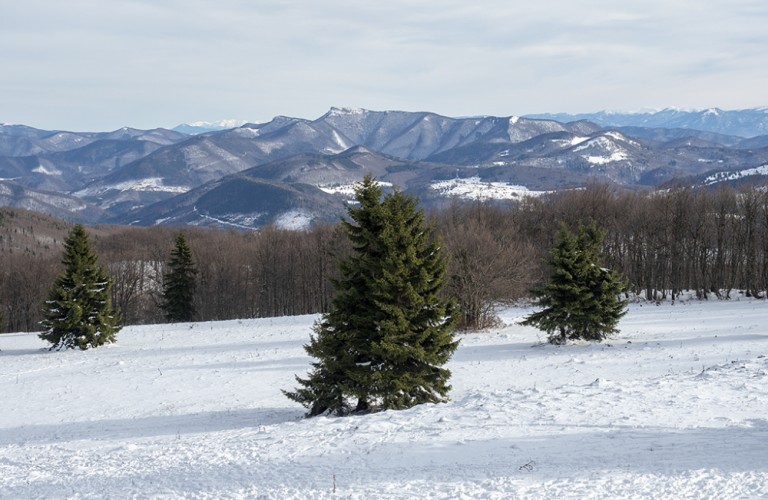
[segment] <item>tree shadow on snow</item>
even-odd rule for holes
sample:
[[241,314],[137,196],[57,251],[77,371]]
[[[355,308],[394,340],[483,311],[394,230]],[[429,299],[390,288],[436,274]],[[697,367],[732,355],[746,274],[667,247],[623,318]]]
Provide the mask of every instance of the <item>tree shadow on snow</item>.
[[529,342],[519,342],[515,343],[511,343],[471,346],[473,345],[461,346],[452,357],[452,361],[457,362],[489,361],[520,358],[524,356],[528,357],[532,356],[545,355],[559,352],[558,347],[550,344],[541,344]]
[[[158,488],[181,497],[206,491],[215,495],[217,489],[231,494],[234,483],[243,493],[288,492],[294,493],[326,491],[329,498],[338,485],[339,494],[388,491],[394,497],[407,495],[401,488],[406,483],[431,483],[435,489],[463,482],[494,485],[494,481],[521,480],[527,484],[556,481],[580,488],[584,496],[594,496],[595,491],[610,491],[614,479],[619,491],[630,491],[634,484],[646,487],[656,480],[662,485],[667,477],[680,477],[695,489],[697,480],[710,489],[716,478],[707,473],[690,474],[695,471],[712,471],[715,476],[768,470],[763,444],[768,441],[768,420],[752,421],[748,427],[674,429],[661,427],[639,428],[604,426],[570,426],[565,432],[560,425],[542,425],[519,429],[527,435],[502,437],[485,435],[480,426],[457,440],[454,427],[437,425],[426,428],[406,419],[403,426],[386,433],[363,417],[357,421],[337,420],[332,433],[322,421],[306,420],[299,445],[285,444],[284,457],[278,458],[266,448],[276,446],[275,440],[250,441],[251,454],[240,456],[237,462],[204,460],[208,450],[201,446],[191,449],[199,460],[156,460],[152,467],[139,470],[129,462],[123,473],[96,477],[98,485],[88,487],[105,494],[143,497],[158,493]],[[282,408],[235,412],[217,412],[177,417],[153,417],[145,419],[112,421],[75,424],[75,432],[81,439],[113,439],[170,434],[169,439],[180,433],[214,430],[209,421],[221,419],[218,429],[253,427],[262,416],[273,423],[292,420],[299,412]],[[17,497],[61,494],[65,485],[37,481],[34,491],[22,483],[14,493]],[[37,427],[45,435],[39,442],[51,440],[49,433],[64,432],[71,424]],[[77,477],[69,482],[73,488],[94,478]],[[3,440],[24,429],[16,429],[2,433]],[[70,434],[54,440],[78,439]],[[262,451],[271,459],[265,464]]]
[[[614,345],[618,347],[630,347],[636,349],[641,349],[647,347],[663,347],[667,348],[684,347],[694,347],[699,346],[706,347],[718,344],[732,344],[738,342],[768,341],[768,334],[744,334],[736,335],[726,334],[722,335],[708,334],[695,337],[682,337],[666,339],[645,339],[638,335],[616,339]],[[632,344],[627,344],[628,340]],[[609,339],[606,343],[610,343]]]
[[544,342],[540,343],[522,342],[473,346],[471,345],[460,347],[453,356],[452,361],[459,362],[490,361],[507,359],[532,358],[538,356],[563,355],[573,355],[591,351],[597,351],[608,348],[614,349],[642,350],[649,348],[661,349],[706,347],[719,344],[734,344],[740,342],[768,341],[768,334],[743,334],[739,335],[704,335],[700,337],[665,339],[645,339],[640,336],[610,337],[602,342],[569,344],[558,346]]
[[342,449],[317,456],[308,455],[295,459],[293,466],[305,467],[331,465],[338,475],[355,476],[355,471],[366,470],[371,475],[404,481],[425,480],[451,482],[463,477],[469,479],[480,470],[489,477],[506,477],[525,478],[533,474],[549,479],[553,476],[578,476],[603,475],[618,472],[641,474],[677,475],[686,471],[703,470],[717,470],[725,474],[752,471],[768,471],[764,443],[768,442],[768,420],[758,420],[745,427],[675,429],[671,428],[632,428],[588,426],[586,432],[563,432],[563,426],[557,424],[537,435],[488,439],[480,435],[459,440],[444,440],[437,436],[422,436],[421,440],[368,442],[358,437],[354,438],[358,449],[365,449],[365,456],[358,455],[356,460],[350,460],[350,451]]
[[154,437],[161,436],[177,437],[189,434],[255,428],[299,420],[305,414],[301,408],[255,408],[226,411],[205,412],[193,414],[158,416],[78,422],[64,422],[57,424],[33,425],[4,429],[0,429],[0,446],[13,444],[20,445],[27,443],[50,443],[83,440],[115,440]]
[[[319,443],[305,447],[298,456],[288,451],[285,459],[266,467],[259,460],[260,454],[254,452],[252,462],[240,461],[237,465],[199,460],[179,466],[172,464],[139,473],[100,478],[106,491],[127,491],[133,488],[140,496],[156,492],[157,485],[166,485],[170,475],[176,485],[185,485],[176,492],[193,494],[202,487],[211,488],[213,484],[225,490],[231,486],[234,475],[243,491],[283,491],[287,488],[295,493],[325,487],[329,494],[337,484],[341,493],[380,491],[388,486],[416,482],[429,482],[439,492],[442,484],[509,479],[533,482],[560,480],[581,482],[580,487],[592,491],[602,485],[592,485],[596,477],[608,480],[615,475],[626,490],[627,474],[652,475],[662,483],[664,477],[685,476],[692,471],[710,470],[722,475],[743,472],[767,470],[762,444],[768,439],[768,425],[755,428],[702,428],[686,430],[665,429],[594,431],[567,434],[555,433],[513,438],[467,437],[459,441],[426,436],[405,442],[392,436],[383,440],[381,433],[369,428],[369,435],[344,434],[350,441],[343,443]],[[403,490],[392,490],[394,495],[403,495]],[[643,477],[642,484],[655,480]],[[706,483],[709,476],[699,474]],[[207,452],[203,449],[198,449],[202,457]],[[275,446],[271,441],[263,446]]]
[[241,360],[217,363],[207,363],[169,366],[162,369],[169,372],[176,370],[184,371],[187,370],[239,370],[251,372],[258,371],[288,371],[295,374],[299,368],[306,368],[302,371],[309,371],[312,358],[306,357],[300,357],[257,360]]
[[[303,345],[307,341],[295,340],[262,342],[256,339],[233,343],[209,343],[185,345],[164,345],[162,340],[156,343],[148,343],[143,346],[130,345],[126,349],[132,358],[146,357],[150,358],[170,356],[179,357],[189,354],[196,355],[203,353],[214,355],[216,354],[241,353],[246,349],[255,353],[273,350],[289,350],[294,349],[301,350]],[[107,348],[111,349],[122,349],[119,337],[117,343]]]

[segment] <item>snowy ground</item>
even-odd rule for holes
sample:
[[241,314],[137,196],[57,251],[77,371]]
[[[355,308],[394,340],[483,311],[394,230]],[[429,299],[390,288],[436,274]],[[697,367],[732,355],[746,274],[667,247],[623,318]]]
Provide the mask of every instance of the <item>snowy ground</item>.
[[541,345],[538,331],[513,324],[528,311],[514,308],[503,313],[504,329],[465,336],[451,364],[453,388],[451,403],[357,417],[301,419],[303,409],[282,396],[280,389],[294,388],[293,375],[305,373],[310,361],[302,349],[315,316],[124,328],[114,345],[90,351],[48,352],[34,334],[0,335],[0,378],[3,410],[0,419],[0,498],[513,498],[768,498],[768,302],[743,300],[634,305],[619,326],[623,332],[607,343],[560,346]]

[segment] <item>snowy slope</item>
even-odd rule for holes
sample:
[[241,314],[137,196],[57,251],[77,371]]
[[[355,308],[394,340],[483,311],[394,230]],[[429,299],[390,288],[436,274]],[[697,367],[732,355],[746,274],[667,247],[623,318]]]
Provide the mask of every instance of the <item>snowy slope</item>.
[[116,345],[85,352],[47,352],[34,334],[0,335],[0,375],[4,409],[0,421],[0,497],[5,498],[561,498],[755,498],[768,496],[768,332],[766,303],[745,299],[661,305],[634,304],[619,326],[623,332],[606,344],[541,345],[539,331],[514,324],[529,311],[523,308],[504,311],[505,328],[462,336],[462,344],[451,362],[453,390],[451,403],[357,417],[301,419],[303,409],[282,396],[279,390],[294,388],[293,375],[306,373],[310,359],[302,352],[315,316],[124,328]]
[[712,174],[708,176],[703,180],[703,184],[707,186],[723,182],[736,181],[753,176],[764,176],[768,175],[768,164],[757,167],[737,170],[729,171],[723,171]]
[[546,193],[547,192],[530,190],[524,186],[514,185],[501,182],[483,182],[478,176],[468,178],[461,178],[435,182],[430,185],[430,188],[444,197],[456,197],[464,199],[485,201],[492,200],[498,200],[521,199],[528,196],[535,197]]

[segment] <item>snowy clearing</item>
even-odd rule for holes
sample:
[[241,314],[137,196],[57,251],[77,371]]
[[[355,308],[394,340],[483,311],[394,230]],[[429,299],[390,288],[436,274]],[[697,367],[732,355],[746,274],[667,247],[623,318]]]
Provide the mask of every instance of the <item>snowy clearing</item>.
[[[355,193],[355,189],[358,187],[358,183],[340,184],[323,184],[316,186],[322,191],[329,194],[338,194],[353,197]],[[383,188],[391,188],[394,186],[392,182],[377,181],[377,184]]]
[[277,228],[296,231],[307,230],[310,228],[313,218],[311,214],[298,210],[290,210],[279,215],[274,222],[274,224]]
[[429,186],[431,189],[438,192],[439,195],[445,197],[451,197],[455,196],[459,198],[483,201],[494,200],[522,199],[527,196],[536,197],[548,193],[544,191],[534,191],[530,190],[524,186],[512,185],[501,182],[487,182],[483,181],[478,177],[472,177],[435,182]]
[[279,392],[295,387],[293,376],[306,374],[310,360],[302,350],[316,316],[185,324],[127,327],[118,334],[118,344],[89,351],[48,352],[35,334],[0,334],[0,376],[5,410],[0,419],[0,497],[5,498],[492,498],[756,498],[768,495],[768,302],[744,299],[670,304],[633,304],[620,325],[622,332],[605,344],[543,345],[541,332],[514,324],[530,310],[516,307],[503,312],[504,328],[465,336],[452,362],[452,402],[357,417],[301,419],[304,410]]
[[757,167],[733,171],[724,171],[713,174],[705,178],[703,182],[704,185],[710,185],[722,182],[726,182],[738,180],[749,176],[764,175],[768,175],[768,164]]

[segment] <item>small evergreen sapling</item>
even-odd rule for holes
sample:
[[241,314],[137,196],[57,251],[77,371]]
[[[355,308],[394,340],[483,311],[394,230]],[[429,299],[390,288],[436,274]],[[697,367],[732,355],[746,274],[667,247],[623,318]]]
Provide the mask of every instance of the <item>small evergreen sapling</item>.
[[63,263],[65,270],[54,282],[44,309],[44,319],[41,324],[45,330],[38,336],[52,344],[51,349],[59,349],[79,348],[83,350],[100,346],[114,341],[119,330],[117,314],[111,309],[110,298],[111,277],[97,264],[97,257],[93,251],[83,226],[79,224],[74,226],[64,243]]
[[171,257],[168,266],[168,272],[164,275],[162,308],[168,321],[173,322],[187,322],[195,320],[196,312],[194,302],[197,280],[197,271],[190,248],[183,233],[181,231],[176,238],[175,246],[171,253]]
[[626,301],[620,299],[620,295],[626,288],[626,282],[618,273],[600,267],[599,249],[606,234],[592,222],[586,226],[580,223],[578,235],[574,235],[564,223],[561,227],[556,244],[551,251],[549,263],[551,270],[550,280],[543,287],[532,292],[543,309],[528,316],[522,324],[536,327],[548,333],[550,343],[563,344],[569,339],[580,339],[594,341],[600,341],[619,330],[615,327],[626,312]]

